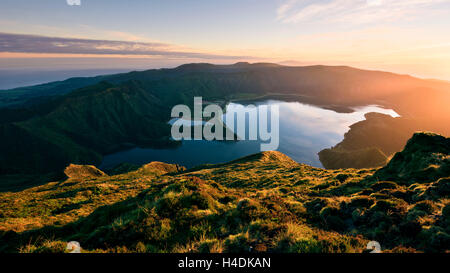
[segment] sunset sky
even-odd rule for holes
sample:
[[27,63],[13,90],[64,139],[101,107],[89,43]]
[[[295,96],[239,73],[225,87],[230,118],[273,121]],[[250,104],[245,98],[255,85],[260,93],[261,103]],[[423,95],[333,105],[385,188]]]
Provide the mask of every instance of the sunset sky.
[[26,69],[40,67],[44,69],[79,68],[135,68],[172,67],[179,64],[191,62],[232,63],[239,61],[263,62],[275,62],[292,65],[324,64],[329,65],[348,65],[362,68],[383,70],[430,78],[450,79],[450,0],[131,0],[81,0],[81,6],[69,6],[66,0],[2,0],[0,10],[0,69]]

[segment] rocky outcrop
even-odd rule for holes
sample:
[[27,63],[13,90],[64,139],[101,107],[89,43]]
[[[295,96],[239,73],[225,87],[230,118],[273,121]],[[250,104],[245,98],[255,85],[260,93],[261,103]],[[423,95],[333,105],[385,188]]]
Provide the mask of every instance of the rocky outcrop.
[[420,133],[415,133],[408,142],[404,150],[396,154],[392,159],[387,166],[377,171],[374,175],[375,178],[381,180],[388,180],[408,184],[428,182],[435,181],[443,177],[448,177],[450,174],[450,139],[433,133],[428,133],[422,132]]
[[94,166],[88,165],[79,165],[71,164],[64,170],[64,174],[70,179],[89,179],[101,177],[107,177],[108,175]]
[[169,173],[175,173],[186,170],[186,168],[182,166],[175,164],[169,164],[155,161],[148,164],[144,165],[136,171],[138,173],[142,175],[150,175],[148,174],[155,175],[161,175]]

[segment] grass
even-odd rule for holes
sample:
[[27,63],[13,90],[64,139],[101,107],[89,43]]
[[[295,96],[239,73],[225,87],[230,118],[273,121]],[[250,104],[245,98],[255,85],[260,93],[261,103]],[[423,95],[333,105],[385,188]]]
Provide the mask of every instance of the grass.
[[168,253],[205,252],[217,253],[240,252],[285,252],[294,253],[363,252],[368,241],[377,240],[387,252],[441,252],[449,250],[449,222],[450,202],[445,177],[434,182],[406,184],[372,179],[376,169],[356,169],[324,170],[297,163],[277,152],[266,152],[226,164],[212,165],[187,171],[175,166],[162,163],[147,165],[140,169],[117,175],[79,176],[14,193],[0,193],[0,238],[1,252],[64,252],[64,243],[74,240],[80,242],[84,252],[138,252]]

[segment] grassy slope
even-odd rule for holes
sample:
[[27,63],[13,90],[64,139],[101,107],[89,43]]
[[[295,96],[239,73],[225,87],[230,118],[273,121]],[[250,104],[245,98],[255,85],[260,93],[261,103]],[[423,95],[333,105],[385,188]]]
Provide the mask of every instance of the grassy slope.
[[[384,248],[393,251],[444,251],[450,249],[449,223],[450,211],[449,198],[448,139],[425,135],[414,139],[403,153],[382,170],[366,169],[323,170],[296,163],[279,152],[267,152],[251,156],[227,164],[209,165],[182,172],[178,167],[157,162],[133,172],[108,177],[90,169],[82,174],[98,174],[81,178],[72,175],[68,180],[49,184],[21,192],[0,194],[0,229],[4,232],[0,239],[0,251],[17,252],[63,252],[67,241],[78,240],[87,252],[326,252],[362,252],[369,240],[378,240]],[[393,165],[409,175],[407,182],[394,177]],[[436,170],[431,180],[423,180],[421,170],[430,175],[430,166]],[[414,172],[408,169],[415,154]],[[418,152],[417,145],[425,147]],[[444,154],[436,159],[435,153]]]

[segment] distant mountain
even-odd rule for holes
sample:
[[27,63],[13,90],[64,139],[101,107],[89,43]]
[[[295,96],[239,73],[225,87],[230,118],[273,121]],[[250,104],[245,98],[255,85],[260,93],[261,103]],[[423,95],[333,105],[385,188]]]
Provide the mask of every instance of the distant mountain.
[[[186,170],[176,165],[153,162],[135,170],[110,176],[91,166],[70,165],[66,170],[67,179],[14,193],[0,193],[0,252],[43,253],[61,253],[66,251],[67,242],[77,240],[85,253],[259,253],[360,253],[366,251],[368,241],[379,241],[383,252],[445,252],[450,250],[450,175],[448,161],[450,153],[449,138],[427,133],[417,133],[409,141],[405,150],[397,154],[387,167],[378,170],[366,169],[324,170],[297,163],[280,152],[266,152],[253,155],[228,163]],[[424,173],[433,174],[424,180]]]
[[[104,155],[131,146],[167,147],[178,144],[169,141],[169,129],[170,109],[178,103],[192,105],[194,96],[203,96],[205,100],[220,102],[269,98],[287,99],[335,109],[372,104],[376,104],[394,109],[401,115],[414,120],[417,130],[428,130],[447,135],[450,131],[450,109],[448,105],[450,98],[450,83],[430,81],[384,72],[362,70],[348,67],[317,66],[301,67],[288,67],[275,64],[260,64],[238,63],[233,65],[189,64],[172,69],[161,69],[127,73],[90,78],[79,78],[32,87],[1,91],[0,102],[11,107],[0,109],[0,174],[41,174],[60,170],[69,163],[97,165]],[[386,128],[385,135],[390,136],[390,129]]]
[[149,92],[144,91],[136,82],[130,82],[117,86],[104,82],[92,86],[80,89],[61,98],[57,101],[48,113],[36,116],[21,122],[2,124],[0,133],[1,137],[0,172],[5,173],[26,173],[49,172],[67,165],[68,162],[79,163],[91,162],[98,165],[101,161],[101,155],[115,151],[127,145],[136,144],[152,146],[167,143],[171,128],[165,122],[170,113],[166,106]]

